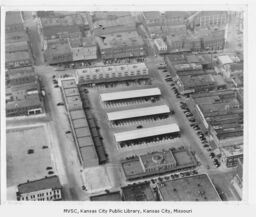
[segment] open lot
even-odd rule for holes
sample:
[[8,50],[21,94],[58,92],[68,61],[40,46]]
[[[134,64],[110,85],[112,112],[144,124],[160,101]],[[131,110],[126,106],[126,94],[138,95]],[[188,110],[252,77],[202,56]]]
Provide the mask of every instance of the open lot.
[[[50,171],[54,172],[55,170],[52,159],[50,151],[50,145],[47,136],[46,128],[42,125],[40,126],[33,126],[24,128],[12,129],[7,130],[7,185],[8,187],[22,183],[28,180],[33,180],[42,178],[49,175],[48,172]],[[33,150],[34,153],[27,154],[29,150]]]
[[84,170],[82,175],[83,175],[85,186],[89,194],[90,193],[94,193],[103,191],[106,189],[110,189],[112,186],[106,170],[105,167],[90,167],[92,168],[87,168]]

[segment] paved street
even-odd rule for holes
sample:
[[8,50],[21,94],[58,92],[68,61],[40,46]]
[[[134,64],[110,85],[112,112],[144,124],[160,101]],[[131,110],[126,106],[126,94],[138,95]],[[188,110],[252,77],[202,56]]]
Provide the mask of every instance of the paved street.
[[24,15],[24,23],[25,25],[28,29],[28,33],[30,45],[32,49],[32,53],[35,64],[36,65],[41,65],[44,63],[44,59],[42,51],[41,40],[39,33],[38,24],[38,20],[37,19],[33,19],[32,14],[32,12],[26,12],[25,10]]

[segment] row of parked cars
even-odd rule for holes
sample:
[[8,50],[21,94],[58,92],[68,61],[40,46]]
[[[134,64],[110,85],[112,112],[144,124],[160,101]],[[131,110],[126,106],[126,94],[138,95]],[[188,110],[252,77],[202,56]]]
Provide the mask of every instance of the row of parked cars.
[[181,105],[180,106],[186,116],[191,123],[190,125],[197,133],[201,142],[202,143],[204,148],[206,148],[209,153],[210,151],[210,155],[209,155],[213,160],[214,165],[218,168],[220,165],[220,163],[218,159],[216,159],[216,156],[214,152],[212,152],[212,149],[209,144],[204,134],[200,129],[199,125],[198,124],[193,116],[193,115],[185,102],[180,102]]
[[162,177],[158,177],[157,179],[151,179],[151,183],[154,184],[158,182],[159,180],[160,182],[164,180],[176,179],[184,177],[193,175],[197,175],[198,173],[198,171],[196,170],[192,170],[194,171],[186,171],[178,173],[173,173],[173,174]]

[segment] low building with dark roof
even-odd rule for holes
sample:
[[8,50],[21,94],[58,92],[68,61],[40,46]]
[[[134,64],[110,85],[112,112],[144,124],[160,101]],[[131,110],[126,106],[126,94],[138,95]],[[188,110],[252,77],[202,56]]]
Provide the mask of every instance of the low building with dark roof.
[[158,184],[159,194],[160,192],[160,198],[164,201],[221,201],[221,199],[218,193],[210,179],[207,174],[202,174],[198,175],[167,181],[162,182]]
[[122,199],[121,195],[119,191],[115,192],[111,192],[104,194],[92,196],[90,198],[91,201],[122,201]]
[[156,201],[157,199],[156,194],[150,186],[150,183],[148,182],[143,182],[145,183],[132,184],[121,188],[123,200],[126,201]]
[[42,179],[31,181],[26,182],[28,183],[23,183],[18,185],[17,200],[20,201],[52,201],[63,200],[63,197],[62,186],[59,180],[58,176],[53,176],[49,177],[46,177]]

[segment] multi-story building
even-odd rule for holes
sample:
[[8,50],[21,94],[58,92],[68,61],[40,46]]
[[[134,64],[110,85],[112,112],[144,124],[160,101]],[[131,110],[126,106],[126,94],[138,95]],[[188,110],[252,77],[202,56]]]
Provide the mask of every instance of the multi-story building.
[[188,169],[194,168],[197,166],[197,162],[193,154],[187,149],[182,148],[180,149],[173,149],[158,151],[153,152],[139,155],[122,161],[122,166],[126,179],[129,180],[140,179],[156,175],[164,174],[165,173]]
[[33,62],[29,52],[25,51],[19,51],[11,53],[6,53],[6,61],[5,59],[6,68],[17,68],[22,67],[31,66]]
[[51,27],[56,26],[61,26],[64,28],[67,26],[78,26],[85,30],[85,29],[89,29],[89,23],[85,16],[82,16],[78,13],[73,13],[75,14],[63,15],[58,15],[47,17],[41,17],[39,20],[39,25],[43,28]]
[[92,37],[87,37],[85,38],[80,38],[70,39],[68,40],[71,48],[72,56],[73,61],[86,60],[93,60],[97,59],[97,47],[95,39]]
[[222,77],[220,75],[216,75],[207,74],[203,75],[192,75],[178,76],[178,80],[177,82],[179,89],[180,93],[185,94],[202,92],[206,91],[210,91],[220,89],[224,89],[226,86],[226,84]]
[[136,24],[134,18],[131,16],[126,16],[122,17],[119,17],[115,19],[108,19],[95,21],[93,24],[93,30],[94,34],[99,36],[100,35],[109,34],[117,32],[128,31],[135,31],[136,29]]
[[222,90],[220,91],[215,91],[207,93],[193,94],[192,97],[190,108],[198,122],[201,124],[201,129],[206,132],[210,135],[210,140],[214,142],[218,147],[238,145],[243,143],[243,109],[240,100],[239,100],[237,92],[233,90]]
[[158,38],[154,40],[154,43],[157,50],[157,52],[161,54],[162,53],[166,53],[168,49],[167,50],[167,45],[162,38]]
[[185,36],[187,32],[186,27],[186,25],[176,25],[174,26],[164,25],[162,26],[161,27],[162,31],[164,35],[176,35],[182,37],[180,36]]
[[239,201],[240,200],[242,199],[243,191],[243,161],[239,159],[238,162],[235,175],[234,176],[232,180],[231,181],[231,185],[236,193],[238,197]]
[[144,12],[143,13],[143,19],[145,20],[143,20],[145,24],[145,26],[150,26],[161,25],[162,23],[162,17],[160,12],[158,11],[146,11]]
[[228,13],[225,11],[201,11],[203,12],[198,13],[194,21],[195,22],[195,26],[204,28],[210,26],[222,26],[226,24],[227,24],[228,20]]
[[6,85],[7,86],[6,91],[6,117],[19,116],[24,116],[30,115],[39,114],[43,112],[43,103],[41,99],[40,100],[39,84],[35,75],[34,71],[31,67],[20,68],[8,70],[6,78],[7,78]]
[[222,147],[221,152],[222,150],[223,160],[227,166],[225,167],[236,167],[239,163],[239,161],[243,161],[243,145],[241,144],[237,145],[234,145]]
[[29,50],[28,43],[28,39],[27,35],[25,31],[20,31],[18,32],[10,32],[5,34],[5,42],[6,50],[4,50],[8,53],[10,52],[23,51],[27,51]]
[[163,21],[163,25],[172,26],[184,25],[187,17],[191,14],[190,13],[189,11],[167,11],[163,14],[162,23]]
[[31,181],[26,182],[28,183],[23,183],[18,185],[17,200],[20,201],[54,201],[63,200],[63,197],[62,186],[59,180],[58,176],[53,176],[49,177],[46,177],[42,179]]
[[167,38],[166,41],[167,41],[168,49],[171,52],[175,52],[182,51],[183,49],[184,37],[182,37],[169,35],[165,38]]
[[24,23],[21,12],[19,11],[11,11],[6,13],[6,23],[5,30],[6,34],[14,32],[19,32],[24,31]]
[[48,41],[47,49],[46,50],[44,54],[45,60],[48,64],[56,64],[60,63],[69,62],[73,61],[73,54],[69,43],[68,40],[64,39],[60,40],[52,41]]
[[121,188],[122,196],[123,200],[126,201],[155,201],[157,200],[157,196],[156,195],[151,187],[149,182],[145,182],[143,183],[139,183],[131,185],[128,185]]
[[145,56],[146,52],[144,42],[141,37],[140,37],[136,31],[127,31],[129,32],[124,32],[114,33],[95,37],[98,44],[100,50],[101,56],[104,59],[110,59],[123,58],[136,57]]
[[61,39],[76,38],[81,38],[82,34],[79,27],[77,26],[50,26],[42,29],[42,36],[43,38],[41,39],[42,43],[43,49],[46,50],[49,42],[54,41]]
[[225,30],[214,30],[205,34],[201,37],[202,41],[202,45],[204,49],[209,50],[223,50],[225,45]]
[[164,201],[217,201],[221,201],[221,199],[214,185],[211,180],[207,174],[201,174],[199,175],[191,176],[162,182],[158,184],[158,188],[160,195],[160,199]]
[[77,69],[76,72],[77,79],[80,84],[84,83],[97,83],[110,81],[130,79],[135,78],[133,79],[140,78],[146,78],[148,75],[148,69],[145,63],[136,63],[138,64],[121,65],[117,65],[98,67],[92,67],[81,69]]

